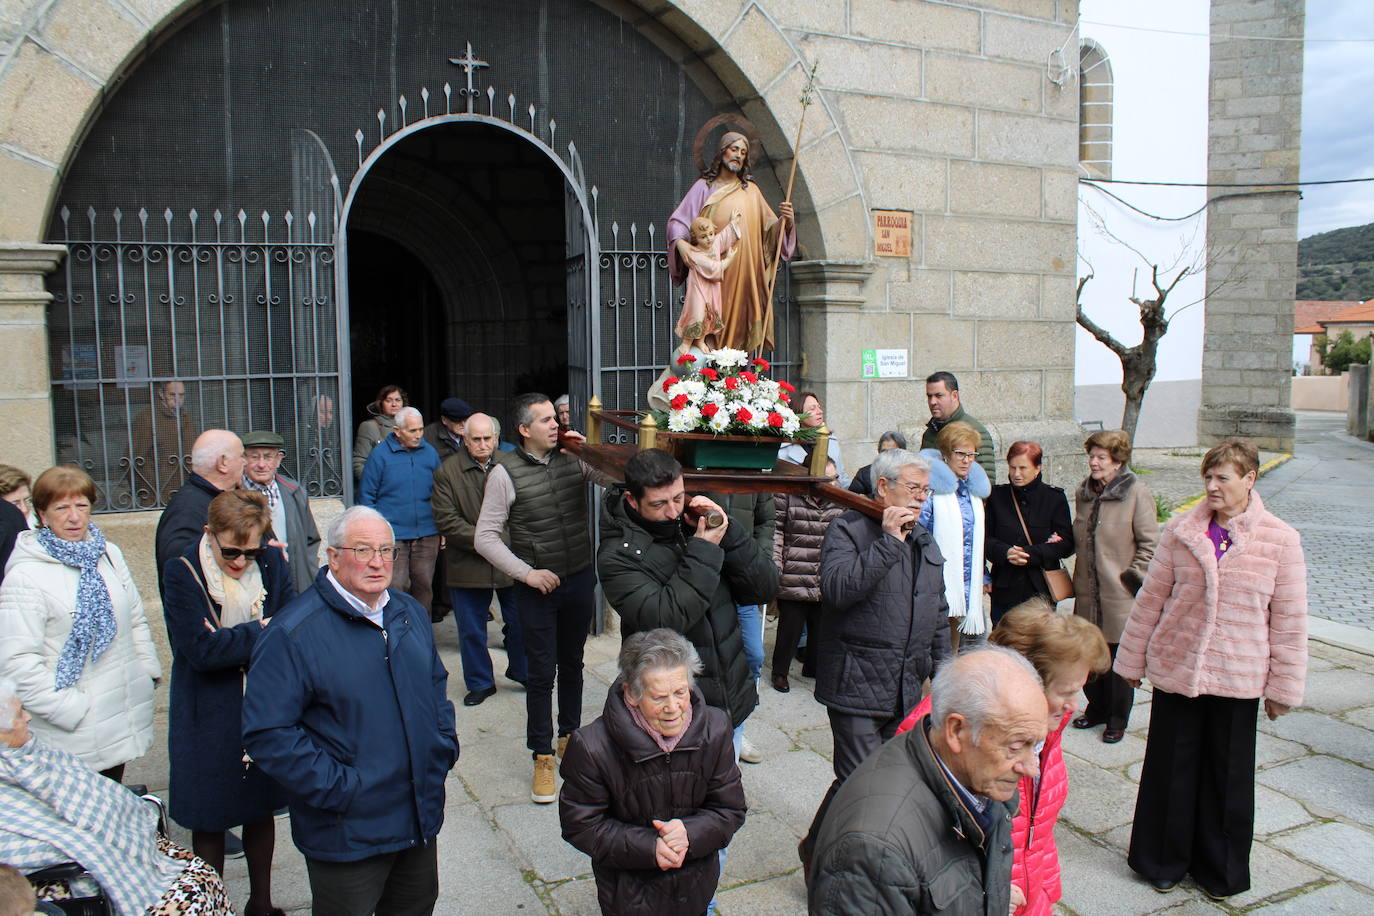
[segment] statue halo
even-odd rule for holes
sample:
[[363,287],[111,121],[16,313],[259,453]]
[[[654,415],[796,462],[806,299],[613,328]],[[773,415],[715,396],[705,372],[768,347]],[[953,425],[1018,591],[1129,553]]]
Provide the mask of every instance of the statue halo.
[[[721,114],[708,119],[697,132],[693,147],[693,158],[699,172],[704,172],[708,166],[704,156],[706,142],[715,130],[723,126],[732,127],[744,134],[749,144],[748,164],[752,170],[758,159],[760,147],[756,130],[752,122],[742,116],[733,114]],[[715,152],[710,155],[714,159]]]

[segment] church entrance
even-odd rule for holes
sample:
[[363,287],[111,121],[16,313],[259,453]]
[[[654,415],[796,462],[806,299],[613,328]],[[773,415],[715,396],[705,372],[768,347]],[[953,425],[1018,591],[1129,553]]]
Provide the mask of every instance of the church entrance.
[[455,121],[432,126],[405,137],[377,158],[358,184],[346,216],[348,330],[351,392],[355,423],[366,417],[366,407],[384,384],[400,384],[428,420],[435,419],[442,399],[455,395],[501,420],[507,439],[515,435],[505,419],[512,396],[535,389],[555,398],[569,390],[568,243],[564,176],[539,148],[518,134],[477,121]]

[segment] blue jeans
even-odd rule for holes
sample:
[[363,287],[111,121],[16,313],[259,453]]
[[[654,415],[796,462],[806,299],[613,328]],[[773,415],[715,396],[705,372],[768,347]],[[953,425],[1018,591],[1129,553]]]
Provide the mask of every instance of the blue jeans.
[[518,681],[526,680],[526,663],[522,636],[513,587],[499,588],[450,588],[450,595],[458,631],[464,682],[468,692],[485,690],[494,686],[493,664],[487,647],[487,616],[493,591],[495,591],[503,618],[509,625],[507,640],[508,663],[507,676]]
[[764,656],[762,608],[758,605],[737,606],[738,617],[743,639],[744,652],[751,676],[756,681],[760,676]]

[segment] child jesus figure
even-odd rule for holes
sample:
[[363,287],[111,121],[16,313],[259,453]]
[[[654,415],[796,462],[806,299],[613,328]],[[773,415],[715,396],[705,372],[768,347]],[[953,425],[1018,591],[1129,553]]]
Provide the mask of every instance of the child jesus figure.
[[715,348],[717,341],[716,335],[722,330],[722,277],[738,253],[738,226],[741,216],[736,212],[726,227],[718,232],[708,217],[697,217],[690,225],[691,245],[679,239],[678,251],[689,270],[682,313],[676,327],[676,332],[683,342],[679,349],[683,354],[694,348],[702,352],[709,352]]

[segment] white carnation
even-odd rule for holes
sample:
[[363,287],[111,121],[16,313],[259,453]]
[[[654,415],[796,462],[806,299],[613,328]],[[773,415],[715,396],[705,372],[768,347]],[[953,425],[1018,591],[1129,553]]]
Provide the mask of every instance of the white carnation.
[[740,350],[728,348],[720,348],[713,351],[707,357],[717,366],[723,368],[743,367],[749,362],[749,356],[747,352]]
[[668,429],[672,432],[690,432],[697,428],[701,419],[701,413],[697,407],[689,405],[681,409],[670,411],[668,419]]
[[721,410],[707,421],[708,427],[714,432],[721,433],[729,426],[731,421],[729,415],[725,410]]

